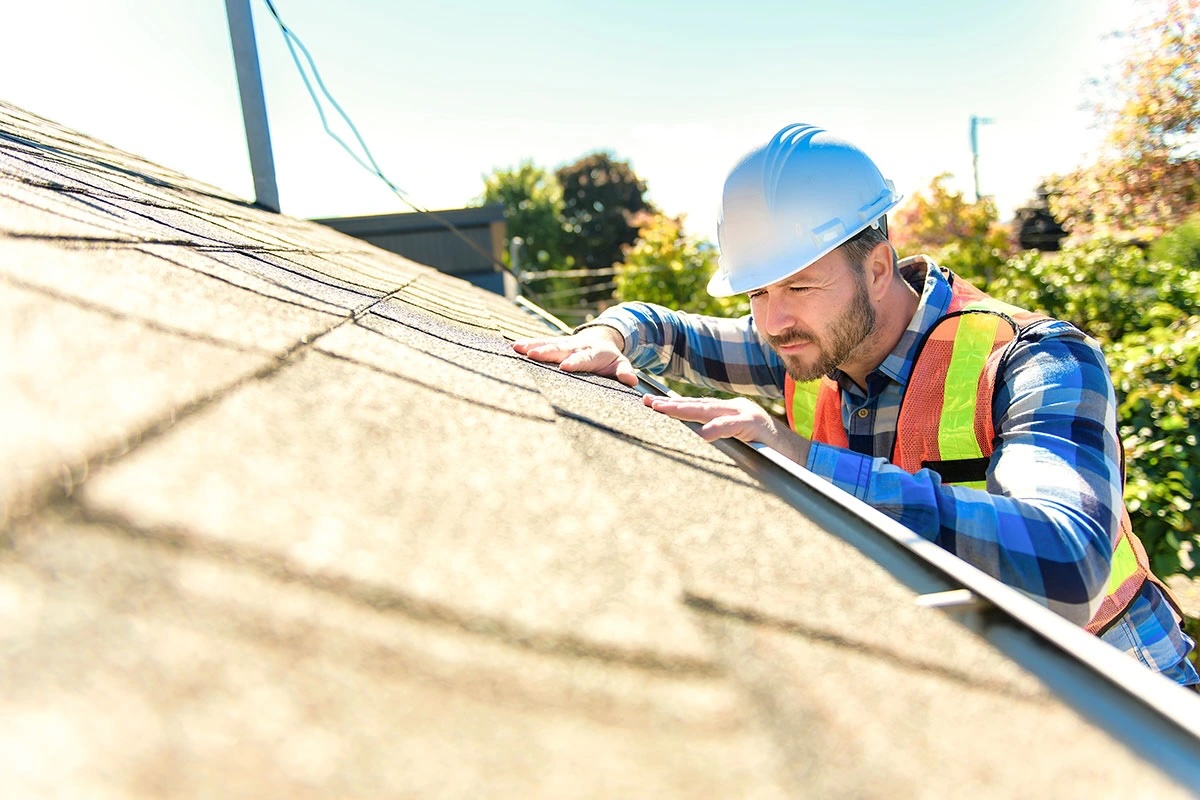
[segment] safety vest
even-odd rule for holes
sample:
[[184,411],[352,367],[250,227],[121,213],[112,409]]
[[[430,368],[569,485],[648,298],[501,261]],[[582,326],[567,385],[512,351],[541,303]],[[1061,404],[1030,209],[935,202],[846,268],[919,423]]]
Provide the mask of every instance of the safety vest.
[[[986,489],[986,476],[994,441],[992,399],[996,381],[1012,343],[1033,325],[1050,318],[997,301],[966,281],[952,278],[952,297],[947,313],[933,325],[920,345],[901,404],[890,462],[913,474],[925,467],[938,473],[944,483]],[[1096,635],[1103,633],[1128,609],[1147,579],[1153,581],[1179,611],[1167,588],[1153,576],[1143,545],[1133,532],[1128,512],[1122,508],[1119,537],[1115,543],[1107,592],[1099,610],[1085,628]],[[794,431],[814,441],[848,448],[848,437],[842,420],[840,389],[829,377],[798,383],[786,378],[785,399],[789,423]]]

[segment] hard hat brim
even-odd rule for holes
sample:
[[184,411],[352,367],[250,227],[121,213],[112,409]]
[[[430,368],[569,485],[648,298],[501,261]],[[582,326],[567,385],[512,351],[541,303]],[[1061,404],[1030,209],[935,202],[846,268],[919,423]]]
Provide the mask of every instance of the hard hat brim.
[[803,260],[798,267],[789,269],[789,262],[794,265],[797,261],[797,254],[787,253],[770,260],[748,274],[744,270],[735,282],[730,271],[719,266],[710,279],[707,285],[707,292],[714,297],[728,297],[755,291],[793,276],[835,250],[874,224],[902,201],[903,196],[896,195],[879,216],[850,233],[827,244],[823,249],[816,251],[809,251],[800,256]]

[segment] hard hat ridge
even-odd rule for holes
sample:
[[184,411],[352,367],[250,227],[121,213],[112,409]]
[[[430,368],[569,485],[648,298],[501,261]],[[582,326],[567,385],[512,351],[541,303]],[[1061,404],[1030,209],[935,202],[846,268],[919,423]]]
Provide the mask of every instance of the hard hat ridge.
[[766,149],[767,162],[764,166],[764,186],[767,190],[767,197],[774,198],[785,175],[785,170],[790,156],[797,148],[806,146],[811,138],[822,130],[814,126],[803,124],[792,124],[785,127],[775,134]]

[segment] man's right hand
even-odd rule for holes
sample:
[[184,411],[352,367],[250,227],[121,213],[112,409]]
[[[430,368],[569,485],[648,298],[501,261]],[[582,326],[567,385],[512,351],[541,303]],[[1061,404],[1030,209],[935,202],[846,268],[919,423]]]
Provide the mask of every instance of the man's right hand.
[[585,372],[613,378],[628,386],[636,386],[638,379],[629,359],[622,353],[623,337],[616,329],[601,325],[596,325],[566,336],[524,339],[515,341],[513,347],[515,351],[537,361],[558,364],[561,369],[568,372]]

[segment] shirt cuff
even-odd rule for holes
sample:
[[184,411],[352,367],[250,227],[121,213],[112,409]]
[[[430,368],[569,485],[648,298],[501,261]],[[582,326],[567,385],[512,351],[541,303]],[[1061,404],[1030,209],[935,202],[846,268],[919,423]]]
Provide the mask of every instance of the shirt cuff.
[[861,500],[866,500],[872,473],[876,459],[835,446],[812,441],[805,467],[815,474],[826,479],[839,488]]

